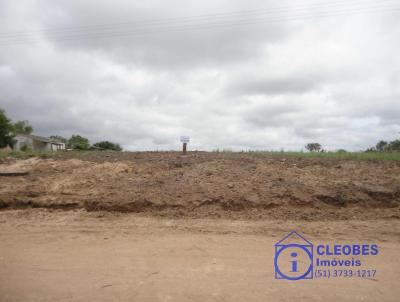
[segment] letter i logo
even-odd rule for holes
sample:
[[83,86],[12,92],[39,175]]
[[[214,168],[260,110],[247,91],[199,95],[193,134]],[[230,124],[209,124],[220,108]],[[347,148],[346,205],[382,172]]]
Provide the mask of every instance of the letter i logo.
[[275,279],[283,279],[292,280],[309,279],[313,279],[313,247],[312,243],[299,234],[294,231],[285,236],[285,237],[275,244],[275,255],[274,259],[275,275]]
[[[291,272],[297,272],[297,260],[293,259],[295,260],[290,261],[292,265],[291,268]],[[297,254],[296,252],[292,252],[291,255],[291,257],[295,258],[296,256],[297,258]]]

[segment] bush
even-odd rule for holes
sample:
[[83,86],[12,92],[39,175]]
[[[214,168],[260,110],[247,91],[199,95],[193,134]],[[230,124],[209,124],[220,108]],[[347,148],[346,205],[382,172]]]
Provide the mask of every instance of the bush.
[[122,151],[122,149],[119,144],[114,143],[107,141],[100,141],[102,142],[98,142],[93,145],[96,149],[107,150]]
[[20,149],[20,151],[26,152],[30,152],[31,151],[27,145],[25,143]]

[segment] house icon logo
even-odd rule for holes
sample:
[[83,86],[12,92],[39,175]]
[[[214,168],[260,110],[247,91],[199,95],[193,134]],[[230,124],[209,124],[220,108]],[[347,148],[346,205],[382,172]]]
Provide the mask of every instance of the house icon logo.
[[275,255],[274,259],[275,275],[275,279],[283,279],[292,280],[309,279],[313,279],[313,247],[312,243],[296,232],[292,231],[281,240],[275,244]]

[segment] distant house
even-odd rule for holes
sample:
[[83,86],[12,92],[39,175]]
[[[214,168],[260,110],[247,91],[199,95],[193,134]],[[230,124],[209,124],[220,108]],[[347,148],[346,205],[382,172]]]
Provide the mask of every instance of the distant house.
[[21,134],[17,134],[14,139],[13,149],[17,151],[25,148],[29,149],[33,151],[50,151],[65,150],[65,143],[59,141],[44,137],[33,135]]

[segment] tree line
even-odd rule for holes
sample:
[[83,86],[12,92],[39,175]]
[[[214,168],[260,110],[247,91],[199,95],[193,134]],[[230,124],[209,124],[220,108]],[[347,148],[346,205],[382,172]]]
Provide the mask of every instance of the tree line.
[[[389,142],[382,140],[380,141],[373,147],[368,148],[365,152],[399,152],[400,150],[400,139],[395,139],[397,140],[389,141]],[[305,147],[308,151],[313,152],[325,152],[321,144],[317,143],[308,143]],[[339,149],[338,152],[345,152],[347,151],[343,149]]]
[[[19,134],[24,134],[28,135],[32,133],[34,129],[29,123],[28,121],[18,121],[14,123],[7,117],[5,111],[0,108],[0,148],[4,148],[8,146],[12,148],[15,141],[15,136]],[[108,141],[101,141],[91,145],[88,139],[77,134],[73,135],[68,139],[58,135],[53,135],[48,138],[50,139],[64,143],[68,149],[81,150],[106,150],[123,151],[119,144]]]
[[367,152],[387,152],[400,151],[400,140],[398,139],[394,140],[389,142],[382,140],[377,143],[375,147],[370,147],[372,148],[367,149]]
[[80,150],[107,150],[122,151],[122,149],[120,145],[116,143],[113,143],[109,141],[102,141],[95,143],[92,146],[87,138],[80,136],[82,135],[75,134],[77,135],[73,135],[68,139],[58,135],[51,135],[49,138],[53,140],[62,142],[67,146],[65,147],[69,149]]

